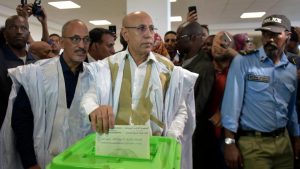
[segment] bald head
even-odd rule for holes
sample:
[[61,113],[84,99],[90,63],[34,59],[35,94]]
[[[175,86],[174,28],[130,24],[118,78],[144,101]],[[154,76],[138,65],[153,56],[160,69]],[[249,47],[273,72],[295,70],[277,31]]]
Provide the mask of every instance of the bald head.
[[52,49],[51,46],[47,43],[43,41],[34,41],[36,42],[32,42],[29,49],[30,53],[32,53],[36,59],[43,59],[50,58],[56,56],[52,53]]
[[16,50],[25,50],[25,47],[29,37],[30,31],[29,33],[29,28],[27,20],[23,17],[15,15],[8,18],[7,19],[5,23],[4,36],[8,45],[13,49]]
[[11,16],[6,19],[5,26],[7,28],[11,25],[17,20],[19,20],[23,22],[24,22],[28,29],[29,27],[28,21],[24,18],[24,17],[16,15],[12,15],[14,16]]
[[178,27],[177,32],[178,33],[190,35],[193,35],[202,34],[202,29],[203,29],[201,25],[197,22],[186,22],[182,24]]
[[151,51],[154,41],[154,37],[155,29],[151,16],[145,12],[141,11],[136,11],[138,12],[134,12],[130,13],[123,18],[122,25],[123,25],[122,30],[122,35],[124,39],[128,44],[128,49],[131,54],[135,60],[137,64],[139,64],[137,60],[140,59],[142,61],[146,59]]
[[178,27],[177,32],[177,43],[176,45],[181,54],[183,54],[186,59],[187,59],[197,54],[201,48],[202,42],[202,29],[201,25],[197,22],[185,22]]
[[69,29],[75,26],[77,27],[78,26],[82,26],[86,28],[87,31],[88,29],[84,22],[78,19],[73,19],[75,20],[71,20],[65,23],[62,28],[62,36],[66,36],[68,31],[69,31]]
[[62,31],[61,46],[64,48],[63,57],[68,66],[70,67],[71,71],[76,71],[77,66],[81,64],[86,58],[90,40],[89,38],[89,34],[88,29],[84,22],[80,20],[77,19],[69,21],[65,23],[62,29]]
[[130,13],[123,18],[122,25],[124,27],[130,25],[130,26],[134,23],[138,21],[144,20],[142,19],[145,18],[150,18],[152,22],[152,19],[150,15],[143,11],[137,11],[135,12]]

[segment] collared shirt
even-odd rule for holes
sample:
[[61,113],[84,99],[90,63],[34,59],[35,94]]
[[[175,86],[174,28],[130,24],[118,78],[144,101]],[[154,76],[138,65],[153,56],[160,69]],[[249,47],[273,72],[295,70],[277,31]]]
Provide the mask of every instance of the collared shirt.
[[190,64],[198,55],[198,54],[190,58],[183,61],[182,66],[182,67],[186,67],[185,66]]
[[[149,55],[146,61],[137,66],[135,62],[129,52],[128,51],[128,55],[131,57],[128,57],[130,65],[131,73],[131,85],[132,103],[132,107],[134,110],[137,106],[142,92],[141,92],[146,74],[146,70],[148,62],[151,60],[155,62],[157,62],[157,60],[153,54],[151,53],[149,53]],[[125,57],[124,58],[125,60]]]
[[60,57],[60,61],[61,63],[62,69],[64,76],[65,83],[67,106],[69,108],[72,102],[74,96],[77,83],[78,79],[79,73],[83,71],[83,64],[81,63],[77,68],[75,74],[71,71],[69,67],[66,63],[63,58],[63,53]]
[[299,136],[299,130],[296,110],[295,109],[296,89],[297,85],[296,66],[290,63],[284,53],[283,54],[278,64],[274,64],[272,60],[268,58],[262,46],[258,52],[245,56],[237,56],[232,63],[228,75],[225,92],[222,105],[222,125],[230,131],[237,132],[238,127],[244,130],[254,130],[264,132],[269,132],[283,127],[287,127],[292,135]]

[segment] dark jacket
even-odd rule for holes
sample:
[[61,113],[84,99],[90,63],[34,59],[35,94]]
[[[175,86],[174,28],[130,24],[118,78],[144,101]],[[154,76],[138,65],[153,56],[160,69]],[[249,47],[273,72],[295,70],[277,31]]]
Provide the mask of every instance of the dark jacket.
[[211,59],[208,55],[201,51],[198,54],[189,65],[184,66],[184,68],[191,71],[199,74],[198,78],[194,87],[195,95],[196,117],[196,128],[193,137],[193,163],[194,169],[202,168],[207,165],[211,169],[219,169],[218,162],[211,162],[218,159],[218,147],[217,140],[214,134],[214,126],[209,120],[213,112],[209,112],[208,107],[209,100],[211,99],[211,93],[215,79],[215,71],[214,66]]
[[[0,130],[5,117],[8,102],[8,98],[11,90],[12,81],[11,80],[8,76],[8,71],[6,71],[10,68],[13,68],[24,64],[23,60],[19,59],[11,50],[7,45],[4,45],[4,46],[0,48]],[[27,64],[35,62],[35,59],[30,55],[28,55],[26,59],[26,64]]]

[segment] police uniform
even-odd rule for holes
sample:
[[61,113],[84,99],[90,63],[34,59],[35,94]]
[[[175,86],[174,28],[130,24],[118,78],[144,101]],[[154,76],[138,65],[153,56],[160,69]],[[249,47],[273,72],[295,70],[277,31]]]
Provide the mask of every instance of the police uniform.
[[274,155],[272,163],[284,163],[288,166],[292,166],[293,160],[293,153],[289,139],[288,133],[286,131],[286,127],[292,135],[299,136],[299,130],[297,116],[295,109],[296,89],[297,80],[296,73],[296,66],[289,61],[284,53],[283,53],[279,63],[275,65],[271,59],[266,54],[262,46],[260,49],[244,56],[237,56],[232,63],[228,74],[225,92],[222,105],[222,123],[225,128],[239,135],[238,145],[244,160],[244,168],[264,168],[268,155],[264,156],[263,154],[267,153]]

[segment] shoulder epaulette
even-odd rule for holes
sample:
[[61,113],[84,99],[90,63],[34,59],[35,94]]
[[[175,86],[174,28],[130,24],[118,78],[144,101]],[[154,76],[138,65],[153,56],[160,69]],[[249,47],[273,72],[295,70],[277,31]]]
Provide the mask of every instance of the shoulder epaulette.
[[296,64],[296,60],[295,60],[297,56],[292,57],[294,56],[290,57],[287,57],[290,63],[294,64],[295,66]]
[[239,51],[239,54],[244,55],[248,55],[253,54],[259,51],[257,49],[253,49],[255,50],[247,51],[243,50]]

